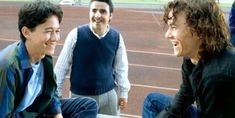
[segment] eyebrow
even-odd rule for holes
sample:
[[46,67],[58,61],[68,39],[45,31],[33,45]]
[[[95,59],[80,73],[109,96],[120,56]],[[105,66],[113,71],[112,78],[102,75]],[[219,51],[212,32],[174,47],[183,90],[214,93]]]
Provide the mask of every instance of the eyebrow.
[[[55,28],[51,27],[48,27],[43,30],[53,30]],[[55,29],[60,29],[60,27],[59,27]]]
[[[167,17],[167,23],[170,25],[175,25],[176,25],[176,21],[174,16],[172,15],[171,17]],[[171,23],[169,24],[169,21],[171,21]]]
[[173,21],[174,17],[173,14],[171,17],[167,17],[169,21],[170,20],[172,19]]
[[106,9],[102,8],[91,8],[91,10],[103,10],[108,11]]
[[172,25],[170,26],[175,25],[175,21],[174,23],[172,19],[170,19],[167,21],[167,25]]

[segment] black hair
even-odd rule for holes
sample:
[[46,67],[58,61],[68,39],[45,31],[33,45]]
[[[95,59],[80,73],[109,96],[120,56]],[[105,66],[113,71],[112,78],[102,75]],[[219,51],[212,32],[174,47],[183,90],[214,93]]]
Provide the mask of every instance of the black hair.
[[59,21],[59,23],[61,23],[63,15],[63,13],[62,8],[58,5],[53,4],[48,1],[42,1],[38,0],[40,1],[31,2],[26,4],[22,7],[21,8],[18,14],[18,28],[20,32],[20,36],[21,40],[25,42],[26,38],[24,36],[21,31],[22,27],[26,26],[28,28],[32,31],[34,31],[36,26],[37,26],[46,22],[47,18],[48,18],[53,15],[57,16]]
[[102,2],[104,2],[108,4],[109,6],[110,13],[113,13],[114,9],[113,5],[112,0],[91,0],[90,3],[90,4],[95,1]]

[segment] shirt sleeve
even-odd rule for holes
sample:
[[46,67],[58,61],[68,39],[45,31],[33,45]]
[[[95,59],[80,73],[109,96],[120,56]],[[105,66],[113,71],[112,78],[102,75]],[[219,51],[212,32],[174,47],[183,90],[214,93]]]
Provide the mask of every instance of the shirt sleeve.
[[118,87],[118,88],[120,95],[119,97],[122,98],[128,98],[128,93],[130,89],[130,83],[128,79],[128,62],[126,49],[123,39],[122,35],[120,33],[119,39],[120,39],[119,43],[119,47],[118,47],[115,59],[114,67],[114,71],[116,80]]
[[57,87],[58,94],[61,98],[62,94],[63,84],[67,74],[69,71],[70,67],[72,63],[72,59],[74,47],[77,39],[77,28],[74,28],[68,35],[66,39],[62,50],[55,65],[54,70],[54,71],[56,75],[57,80],[57,84],[58,88]]
[[61,103],[59,98],[57,94],[55,94],[51,101],[51,102],[49,106],[49,115],[50,113],[52,117],[53,116],[59,113],[62,113],[61,107]]
[[191,105],[192,105],[195,100],[193,94],[192,89],[190,85],[189,76],[189,69],[187,65],[188,60],[184,59],[182,67],[182,77],[183,81],[178,92],[175,96],[173,100],[169,106],[165,108],[162,112],[159,113],[158,118],[170,118],[174,117],[175,118],[179,118],[183,117],[183,115],[186,109]]
[[7,70],[1,69],[0,70],[0,89],[1,93],[0,98],[0,114],[1,112],[0,118],[5,118],[14,117],[13,114],[16,115],[18,115],[14,113],[14,109],[15,105],[14,107],[15,91],[16,91],[15,80],[14,73],[9,70],[11,69],[5,69]]

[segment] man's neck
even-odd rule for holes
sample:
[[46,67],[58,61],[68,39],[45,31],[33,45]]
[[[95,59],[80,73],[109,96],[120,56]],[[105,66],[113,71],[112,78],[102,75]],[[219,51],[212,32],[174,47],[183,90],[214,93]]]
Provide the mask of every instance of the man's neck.
[[195,65],[197,65],[200,59],[198,58],[200,57],[195,57],[197,58],[190,58],[191,62]]
[[90,27],[93,32],[99,36],[103,36],[106,32],[107,34],[107,32],[109,28],[109,26],[104,27],[106,28],[100,29],[94,29],[90,23]]
[[43,58],[45,57],[45,55],[41,55],[37,54],[35,50],[34,49],[36,48],[31,47],[33,46],[28,45],[27,41],[25,44],[26,45],[26,49],[28,53],[29,59],[31,64],[34,64],[38,62]]

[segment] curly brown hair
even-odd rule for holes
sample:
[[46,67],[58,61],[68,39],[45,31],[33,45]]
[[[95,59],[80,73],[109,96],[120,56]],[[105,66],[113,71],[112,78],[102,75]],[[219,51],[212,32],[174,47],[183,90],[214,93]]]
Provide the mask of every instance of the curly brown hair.
[[169,12],[173,11],[173,17],[174,23],[177,19],[177,14],[181,12],[184,12],[186,16],[186,22],[189,27],[191,30],[191,32],[196,32],[196,33],[201,41],[200,49],[199,54],[200,58],[203,60],[209,59],[218,54],[227,47],[231,45],[230,40],[230,36],[229,32],[228,25],[225,20],[225,16],[224,14],[215,1],[216,0],[174,0],[169,2],[165,8],[164,14],[163,17],[164,22],[167,24],[168,20],[173,18],[168,17]]

